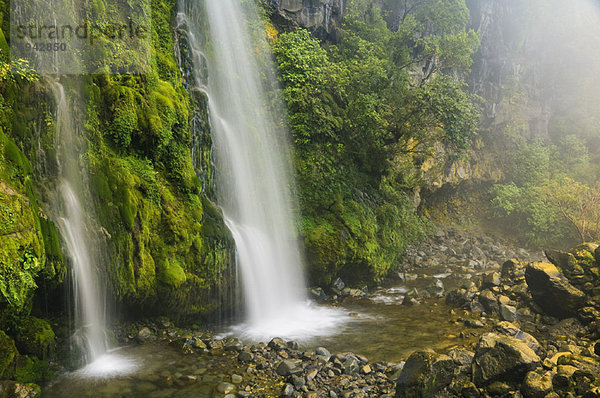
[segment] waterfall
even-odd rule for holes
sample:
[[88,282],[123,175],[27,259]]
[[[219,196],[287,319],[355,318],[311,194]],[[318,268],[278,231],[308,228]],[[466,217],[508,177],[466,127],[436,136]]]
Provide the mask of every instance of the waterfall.
[[99,242],[92,231],[90,211],[83,208],[81,202],[87,197],[82,168],[79,163],[80,151],[78,142],[78,131],[64,87],[58,80],[50,79],[50,84],[56,104],[56,158],[59,169],[54,213],[57,218],[60,232],[70,259],[74,298],[74,315],[76,328],[73,338],[78,350],[82,351],[82,362],[88,365],[81,371],[87,376],[103,376],[116,373],[123,374],[135,369],[135,365],[131,360],[108,354],[109,346],[106,330],[106,308],[98,264],[100,257]]
[[187,54],[195,67],[194,79],[188,82],[190,92],[202,92],[207,98],[216,165],[217,199],[236,244],[238,266],[240,271],[248,320],[236,330],[257,340],[275,336],[301,338],[311,335],[327,334],[339,320],[338,314],[331,310],[310,306],[307,301],[301,257],[295,230],[293,209],[295,204],[291,194],[291,164],[288,151],[289,143],[288,133],[282,121],[276,117],[284,114],[275,90],[267,91],[264,84],[276,81],[270,56],[259,50],[267,48],[263,28],[253,3],[236,0],[183,0],[178,17],[178,29],[187,33]]
[[76,129],[64,87],[57,80],[51,80],[51,86],[55,99],[56,109],[57,162],[59,166],[59,174],[58,189],[59,193],[57,214],[59,218],[59,228],[67,249],[72,265],[72,270],[73,289],[75,297],[75,322],[77,330],[75,336],[84,350],[84,361],[88,363],[93,362],[106,352],[108,346],[105,334],[104,308],[99,290],[95,258],[92,254],[92,239],[86,222],[87,218],[80,201],[84,195],[81,169],[79,163],[79,158]]

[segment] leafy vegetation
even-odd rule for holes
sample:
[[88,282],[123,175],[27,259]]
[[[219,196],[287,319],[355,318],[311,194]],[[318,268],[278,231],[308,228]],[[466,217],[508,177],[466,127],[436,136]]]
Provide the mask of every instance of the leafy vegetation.
[[316,283],[327,284],[334,275],[341,274],[356,282],[368,282],[382,278],[399,263],[405,245],[427,233],[428,222],[416,214],[411,192],[419,185],[420,165],[427,157],[420,155],[436,142],[443,142],[447,160],[464,156],[474,137],[479,116],[471,96],[460,79],[469,69],[473,52],[479,44],[477,35],[466,28],[469,17],[464,1],[421,1],[411,10],[395,28],[386,23],[378,6],[373,1],[359,0],[348,3],[339,44],[321,43],[303,29],[281,34],[275,42],[274,47],[283,84],[295,146],[300,202],[303,215],[302,227],[312,277]]
[[595,172],[591,163],[587,147],[583,140],[574,135],[566,135],[556,144],[536,140],[528,142],[521,137],[519,147],[510,156],[509,172],[505,183],[495,185],[492,189],[492,205],[495,217],[506,220],[517,231],[521,231],[530,242],[536,245],[561,245],[565,242],[577,242],[594,241],[600,239],[600,192],[594,177]]

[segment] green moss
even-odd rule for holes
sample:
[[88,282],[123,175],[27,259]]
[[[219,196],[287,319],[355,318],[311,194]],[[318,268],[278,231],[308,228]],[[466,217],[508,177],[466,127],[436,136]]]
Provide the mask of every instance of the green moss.
[[40,235],[36,225],[37,217],[33,212],[28,199],[24,196],[19,194],[0,180],[0,232],[0,272],[0,308],[4,302],[18,310],[23,309],[25,305],[30,299],[36,287],[35,278],[45,265],[45,254]]
[[175,289],[181,286],[186,280],[186,275],[184,269],[176,262],[171,262],[165,259],[160,263],[158,273],[158,277],[159,281]]
[[14,341],[2,331],[0,329],[0,379],[9,378],[12,376],[12,366],[15,359],[18,354]]
[[48,361],[39,359],[33,356],[23,356],[18,358],[16,365],[16,369],[14,378],[17,382],[24,383],[38,383],[50,380],[54,377],[54,373],[50,369]]
[[40,218],[40,224],[46,255],[46,264],[43,271],[44,277],[52,287],[55,287],[62,283],[65,277],[67,270],[65,261],[62,253],[59,233],[55,225],[52,221],[46,219]]
[[53,355],[55,348],[55,335],[50,325],[47,321],[31,316],[20,327],[16,338],[16,342],[20,352],[24,354],[32,354],[40,358],[45,359],[49,358]]

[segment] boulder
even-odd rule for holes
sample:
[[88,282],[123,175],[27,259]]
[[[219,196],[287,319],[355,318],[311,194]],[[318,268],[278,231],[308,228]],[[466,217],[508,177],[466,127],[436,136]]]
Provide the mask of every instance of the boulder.
[[301,373],[303,369],[302,368],[302,360],[284,360],[279,363],[276,369],[277,374],[281,376],[287,376]]
[[521,330],[514,324],[506,321],[502,321],[497,324],[494,329],[498,333],[510,337],[517,338],[515,339],[519,340],[524,343],[535,352],[538,356],[542,356],[544,351],[543,347],[540,344],[534,336]]
[[490,314],[495,314],[499,313],[499,309],[498,305],[497,298],[490,290],[483,290],[479,295],[478,299],[487,313]]
[[346,287],[346,285],[342,280],[342,279],[338,277],[333,282],[331,286],[331,288],[336,294],[340,294],[342,290]]
[[477,386],[484,386],[495,381],[521,382],[526,373],[532,370],[540,364],[540,357],[525,343],[513,337],[505,336],[494,333],[489,333],[482,336],[477,345],[472,367],[473,375],[473,380]]
[[310,297],[314,300],[317,301],[325,301],[327,298],[327,296],[321,287],[314,287],[309,289],[308,289]]
[[552,391],[553,387],[552,381],[554,374],[549,371],[542,374],[532,371],[526,375],[521,387],[521,392],[525,398],[543,398]]
[[502,278],[508,280],[513,283],[523,278],[525,274],[526,262],[522,262],[512,259],[503,263],[501,273]]
[[142,327],[138,332],[138,333],[136,338],[138,342],[143,344],[151,342],[156,340],[156,337],[150,328],[146,327]]
[[396,398],[431,396],[450,384],[454,376],[454,371],[457,365],[453,359],[445,355],[441,355],[431,351],[417,351],[408,358],[401,372],[396,385]]
[[287,345],[285,341],[281,338],[277,337],[275,337],[268,343],[268,347],[272,348],[276,350],[281,350],[285,349]]
[[506,304],[500,303],[499,306],[501,318],[505,321],[512,322],[516,321],[518,316],[517,315],[517,308],[513,306]]
[[492,272],[492,273],[485,274],[482,279],[482,288],[491,288],[497,286],[499,286],[501,283],[500,277],[500,273],[496,272]]
[[54,351],[55,345],[55,335],[50,325],[47,321],[31,316],[22,324],[15,341],[17,347],[21,354],[32,354],[41,359],[47,359],[51,357]]
[[585,305],[585,296],[583,292],[571,285],[567,279],[563,276],[553,264],[537,262],[527,264],[525,277],[534,301],[548,314],[562,319],[575,316],[578,310]]

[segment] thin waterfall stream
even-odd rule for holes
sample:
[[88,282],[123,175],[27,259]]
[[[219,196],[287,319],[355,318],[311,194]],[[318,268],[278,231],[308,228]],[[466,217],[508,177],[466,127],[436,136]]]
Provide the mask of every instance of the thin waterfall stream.
[[77,143],[77,129],[64,86],[57,80],[50,80],[56,106],[57,161],[59,165],[58,188],[58,197],[55,210],[59,219],[59,228],[71,261],[74,299],[75,331],[73,338],[78,350],[82,352],[83,374],[98,376],[116,373],[124,373],[136,367],[134,362],[108,353],[110,346],[107,335],[105,306],[99,273],[98,259],[88,221],[90,216],[81,206],[85,191],[82,172],[78,164],[80,155]]
[[[295,203],[290,191],[292,186],[288,133],[278,116],[283,106],[278,98],[270,98],[261,76],[274,76],[271,62],[259,62],[256,48],[267,46],[264,34],[258,39],[251,34],[249,23],[261,25],[254,6],[235,0],[207,0],[202,3],[185,1],[180,3],[179,28],[187,32],[187,42],[195,71],[191,89],[203,92],[207,98],[217,173],[218,201],[236,244],[238,266],[240,270],[246,310],[246,322],[232,328],[232,333],[258,340],[276,336],[299,339],[336,333],[346,317],[336,310],[313,305],[307,299],[300,252],[295,231],[294,211]],[[201,27],[203,16],[209,25],[205,32]],[[255,46],[254,40],[262,41]]]

